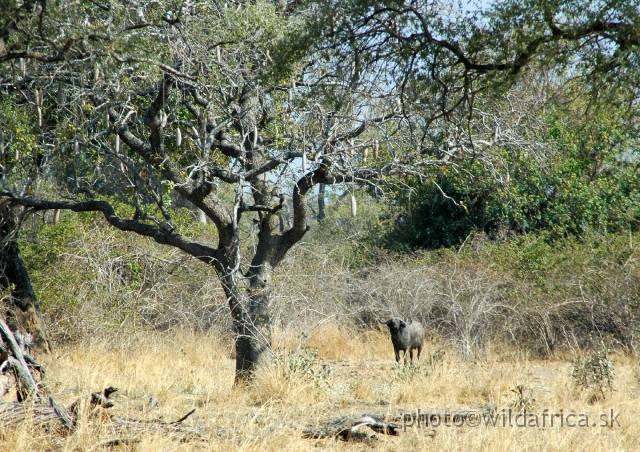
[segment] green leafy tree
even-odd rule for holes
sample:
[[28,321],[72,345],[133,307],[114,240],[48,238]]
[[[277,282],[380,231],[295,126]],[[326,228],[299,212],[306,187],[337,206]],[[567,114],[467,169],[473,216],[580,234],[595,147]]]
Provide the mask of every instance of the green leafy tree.
[[[432,185],[413,184],[415,191],[409,196],[400,192],[393,202],[404,207],[402,213],[394,217],[392,227],[383,233],[386,246],[396,249],[433,248],[460,245],[474,232],[483,232],[498,239],[508,234],[543,232],[552,240],[574,235],[579,237],[588,230],[604,233],[637,230],[639,217],[640,176],[637,171],[640,132],[635,109],[624,105],[607,103],[603,105],[589,96],[584,87],[574,82],[547,93],[550,100],[545,102],[539,95],[532,96],[531,80],[527,90],[523,88],[510,92],[506,98],[529,98],[539,106],[529,106],[525,109],[534,116],[519,116],[520,125],[539,135],[538,146],[532,147],[524,141],[519,145],[497,146],[491,161],[499,174],[489,172],[482,160],[470,160],[460,165],[461,172],[442,170]],[[507,108],[512,112],[516,106],[515,100],[503,105],[494,105],[490,108],[494,118]]]

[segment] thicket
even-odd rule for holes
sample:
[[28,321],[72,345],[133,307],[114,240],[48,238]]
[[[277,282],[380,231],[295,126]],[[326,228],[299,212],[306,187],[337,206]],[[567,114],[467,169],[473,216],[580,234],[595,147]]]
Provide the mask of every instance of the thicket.
[[[483,356],[492,346],[541,357],[590,347],[594,335],[607,338],[627,350],[635,352],[640,298],[640,233],[610,234],[590,233],[551,244],[543,235],[523,235],[496,242],[481,232],[468,239],[464,246],[405,254],[392,254],[380,248],[368,247],[361,238],[384,211],[380,204],[365,204],[368,215],[351,218],[347,200],[338,197],[322,224],[315,224],[307,239],[293,249],[275,276],[270,308],[275,332],[274,347],[279,345],[284,333],[313,335],[316,328],[329,322],[354,332],[378,328],[377,318],[395,316],[416,318],[428,326],[431,338],[457,348],[465,359]],[[109,228],[100,216],[66,214],[58,224],[50,224],[52,212],[32,221],[20,244],[54,339],[57,343],[131,333],[132,329],[148,328],[160,330],[185,329],[234,337],[225,298],[213,270],[173,250]],[[204,237],[214,233],[211,226],[196,223],[185,209],[181,217],[192,233]]]
[[[459,246],[472,235],[481,232],[498,241],[508,236],[542,232],[546,241],[560,241],[568,237],[580,237],[591,232],[603,234],[638,230],[640,223],[640,181],[638,151],[640,144],[640,124],[637,119],[637,108],[619,103],[620,97],[613,96],[610,103],[588,98],[579,83],[554,88],[553,97],[545,102],[544,84],[531,82],[529,86],[520,86],[493,105],[492,112],[507,111],[511,108],[522,112],[517,118],[523,128],[529,128],[532,136],[522,135],[522,146],[508,145],[497,150],[490,165],[480,157],[459,162],[453,167],[444,167],[433,176],[433,183],[425,183],[421,179],[408,177],[405,183],[413,189],[398,191],[391,196],[396,212],[371,236],[376,240],[381,239],[382,246],[393,251],[407,252],[415,249]],[[516,101],[510,98],[520,96],[529,99]],[[537,146],[526,146],[527,141],[535,141]]]

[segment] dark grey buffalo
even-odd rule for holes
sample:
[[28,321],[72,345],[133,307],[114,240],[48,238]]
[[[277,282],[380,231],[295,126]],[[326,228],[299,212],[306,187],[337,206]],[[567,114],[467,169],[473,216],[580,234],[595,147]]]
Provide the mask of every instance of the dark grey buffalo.
[[400,361],[400,351],[404,351],[403,358],[406,358],[406,352],[409,351],[411,362],[413,362],[413,350],[417,348],[417,359],[419,360],[422,348],[424,336],[424,329],[421,323],[409,319],[409,323],[398,319],[391,319],[386,322],[379,318],[380,323],[386,325],[389,329],[397,363]]

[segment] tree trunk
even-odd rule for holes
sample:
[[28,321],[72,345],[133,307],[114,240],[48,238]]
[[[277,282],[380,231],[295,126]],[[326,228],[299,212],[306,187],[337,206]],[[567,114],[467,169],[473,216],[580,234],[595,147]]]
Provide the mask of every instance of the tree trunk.
[[250,380],[258,366],[270,362],[271,358],[271,324],[268,309],[268,288],[259,277],[255,276],[249,278],[249,290],[245,294],[237,285],[237,281],[231,281],[231,277],[225,279],[223,283],[228,299],[233,319],[233,323],[236,335],[236,366],[235,385],[244,384]]
[[271,361],[271,329],[270,318],[268,312],[268,296],[261,294],[249,296],[247,303],[247,308],[240,323],[235,322],[237,334],[236,341],[236,384],[251,379],[256,369],[259,365],[263,365]]
[[10,291],[9,297],[5,299],[6,314],[7,322],[13,331],[19,331],[31,334],[33,338],[33,348],[37,351],[43,353],[50,353],[52,348],[40,310],[39,304],[28,273],[21,256],[17,240],[18,221],[16,213],[12,207],[2,206],[0,212],[0,285],[5,292]]
[[317,219],[320,223],[326,218],[325,211],[325,197],[326,185],[321,182],[318,186],[318,214]]

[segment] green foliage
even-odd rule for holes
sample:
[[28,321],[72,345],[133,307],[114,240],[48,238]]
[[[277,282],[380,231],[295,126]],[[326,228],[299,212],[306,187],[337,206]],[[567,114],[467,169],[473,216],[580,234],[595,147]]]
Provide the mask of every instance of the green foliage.
[[395,371],[395,375],[398,380],[408,383],[419,377],[423,375],[423,372],[419,364],[415,364],[412,362],[404,362],[400,361],[402,362],[396,364]]
[[96,279],[97,268],[91,265],[91,261],[83,261],[81,256],[77,256],[80,260],[80,265],[69,266],[60,265],[64,255],[72,252],[74,243],[81,237],[85,235],[98,216],[94,213],[83,213],[71,215],[62,215],[60,223],[44,226],[32,223],[23,233],[19,242],[20,250],[42,308],[56,310],[61,308],[73,311],[81,302],[79,296],[81,287],[84,282]]
[[20,105],[12,102],[10,98],[3,98],[0,102],[0,131],[3,135],[4,147],[4,153],[0,157],[3,176],[7,182],[13,183],[18,179],[27,177],[29,170],[37,159],[38,155],[42,156],[42,150],[38,141],[36,126],[36,120],[33,109],[26,105]]
[[[32,216],[27,219],[21,232],[19,245],[51,335],[56,342],[83,340],[89,337],[129,332],[143,324],[147,327],[165,329],[176,326],[197,331],[208,331],[214,328],[225,335],[230,329],[225,298],[221,293],[214,270],[190,259],[177,256],[174,250],[158,245],[152,240],[110,228],[101,214],[62,212],[60,220],[57,224],[50,224],[53,212],[44,213],[44,218]],[[205,242],[212,233],[213,226],[196,223],[189,212],[180,211],[175,214],[177,226],[180,230]],[[114,203],[118,212],[127,206]]]
[[315,385],[319,387],[328,385],[328,377],[331,371],[330,367],[322,363],[321,359],[318,355],[318,348],[303,344],[300,349],[287,352],[288,353],[275,353],[274,356],[275,365],[280,366],[284,373],[285,377],[293,380],[303,378],[313,381]]
[[613,365],[608,356],[608,347],[603,339],[601,339],[598,348],[594,350],[584,358],[577,356],[573,359],[572,364],[573,368],[572,372],[572,376],[577,387],[581,390],[590,390],[591,393],[588,400],[592,403],[605,398],[605,390],[613,391],[613,382],[615,377]]
[[466,184],[460,185],[456,176],[448,175],[444,168],[437,182],[415,185],[415,181],[408,182],[416,187],[409,196],[401,195],[392,201],[391,214],[381,218],[381,226],[373,231],[372,238],[379,232],[382,246],[393,251],[408,252],[416,248],[436,249],[442,247],[449,247],[461,244],[472,231],[481,230],[485,228],[492,229],[486,210],[490,190],[479,187],[475,190]]
[[461,245],[471,233],[482,232],[497,240],[511,234],[544,233],[545,239],[552,241],[571,236],[581,237],[588,230],[604,233],[637,230],[640,218],[640,175],[637,170],[640,159],[640,130],[634,121],[628,121],[635,113],[625,108],[605,105],[589,106],[578,100],[567,105],[551,104],[542,118],[547,137],[540,137],[546,148],[537,153],[511,146],[500,149],[496,157],[505,168],[504,175],[498,177],[478,160],[460,162],[456,172],[443,168],[435,173],[433,180],[421,183],[410,179],[406,182],[413,188],[410,196],[400,192],[393,200],[394,206],[403,207],[399,214],[391,218],[392,222],[388,231],[381,231],[385,248],[400,251],[422,248],[431,249]]

